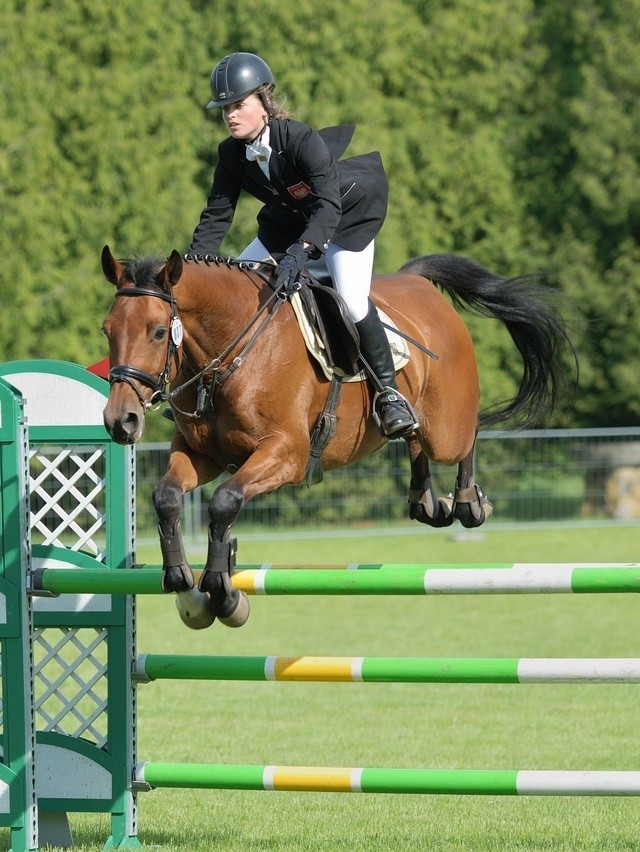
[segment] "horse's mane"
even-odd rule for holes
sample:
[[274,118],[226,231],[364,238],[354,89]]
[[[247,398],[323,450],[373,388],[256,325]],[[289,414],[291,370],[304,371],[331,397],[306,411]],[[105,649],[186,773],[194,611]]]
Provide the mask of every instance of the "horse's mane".
[[166,261],[155,254],[147,256],[130,258],[122,261],[126,276],[132,283],[138,287],[144,287],[157,286],[156,279],[158,273]]
[[219,266],[236,267],[242,269],[260,269],[273,270],[275,266],[274,262],[266,260],[264,261],[248,261],[229,256],[223,256],[204,254],[193,254],[187,253],[183,255],[183,260],[188,263],[201,264],[208,266],[212,264]]
[[[160,270],[165,263],[167,259],[154,254],[129,258],[121,261],[124,269],[126,279],[131,281],[136,287],[145,288],[155,287],[162,289],[156,280]],[[224,266],[228,268],[235,268],[245,272],[251,271],[257,273],[265,281],[270,281],[274,268],[273,264],[260,262],[253,262],[241,261],[235,258],[209,255],[194,255],[186,253],[181,256],[186,265],[204,266],[208,268],[212,266],[217,267]]]
[[236,269],[246,273],[252,272],[257,274],[262,280],[268,283],[271,281],[274,271],[276,267],[274,263],[269,261],[252,261],[242,260],[232,257],[226,256],[191,254],[187,253],[182,256],[187,265],[203,265],[206,267],[213,265],[216,267],[224,266],[230,269]]

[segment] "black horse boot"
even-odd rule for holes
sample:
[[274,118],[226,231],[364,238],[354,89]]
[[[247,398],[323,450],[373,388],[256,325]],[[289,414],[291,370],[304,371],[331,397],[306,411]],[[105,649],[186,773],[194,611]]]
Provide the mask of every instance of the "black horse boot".
[[365,318],[355,324],[359,334],[361,354],[375,376],[372,382],[376,391],[374,399],[374,408],[378,424],[383,435],[388,438],[397,438],[406,437],[419,426],[409,402],[399,393],[396,382],[393,358],[387,338],[375,305],[370,301],[369,312]]

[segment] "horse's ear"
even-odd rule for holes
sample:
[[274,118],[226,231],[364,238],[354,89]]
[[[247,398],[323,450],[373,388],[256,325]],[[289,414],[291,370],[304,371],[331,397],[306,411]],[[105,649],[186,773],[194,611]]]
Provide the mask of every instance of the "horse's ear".
[[183,269],[183,261],[182,256],[178,251],[174,249],[163,267],[162,274],[165,286],[168,289],[177,284],[181,277]]
[[104,245],[101,255],[102,270],[105,276],[113,285],[117,286],[123,271],[123,266],[113,256],[108,245]]

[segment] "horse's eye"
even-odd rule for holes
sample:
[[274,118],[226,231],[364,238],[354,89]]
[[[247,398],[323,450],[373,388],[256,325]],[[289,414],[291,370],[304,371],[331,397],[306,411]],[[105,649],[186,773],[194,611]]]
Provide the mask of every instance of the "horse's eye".
[[166,335],[167,331],[167,327],[161,327],[156,330],[154,335],[154,339],[159,341],[164,339]]

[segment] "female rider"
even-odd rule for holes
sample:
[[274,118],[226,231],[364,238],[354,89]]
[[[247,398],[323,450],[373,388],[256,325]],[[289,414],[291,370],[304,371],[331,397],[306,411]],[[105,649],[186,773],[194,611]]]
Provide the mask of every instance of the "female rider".
[[374,304],[369,300],[374,256],[374,238],[383,224],[387,206],[387,182],[378,152],[336,162],[330,148],[340,157],[354,129],[334,128],[318,132],[305,124],[290,119],[288,113],[273,100],[274,78],[266,62],[252,53],[234,53],[224,57],[211,71],[212,98],[206,108],[220,107],[230,135],[218,147],[218,161],[207,202],[193,236],[188,253],[215,255],[231,224],[241,189],[265,203],[258,215],[258,235],[238,257],[243,260],[263,260],[273,254],[285,253],[278,266],[278,279],[289,283],[299,276],[308,260],[323,255],[335,286],[359,332],[361,353],[380,382],[373,404],[383,436],[394,439],[408,435],[418,426],[408,401],[398,392],[391,350]]

